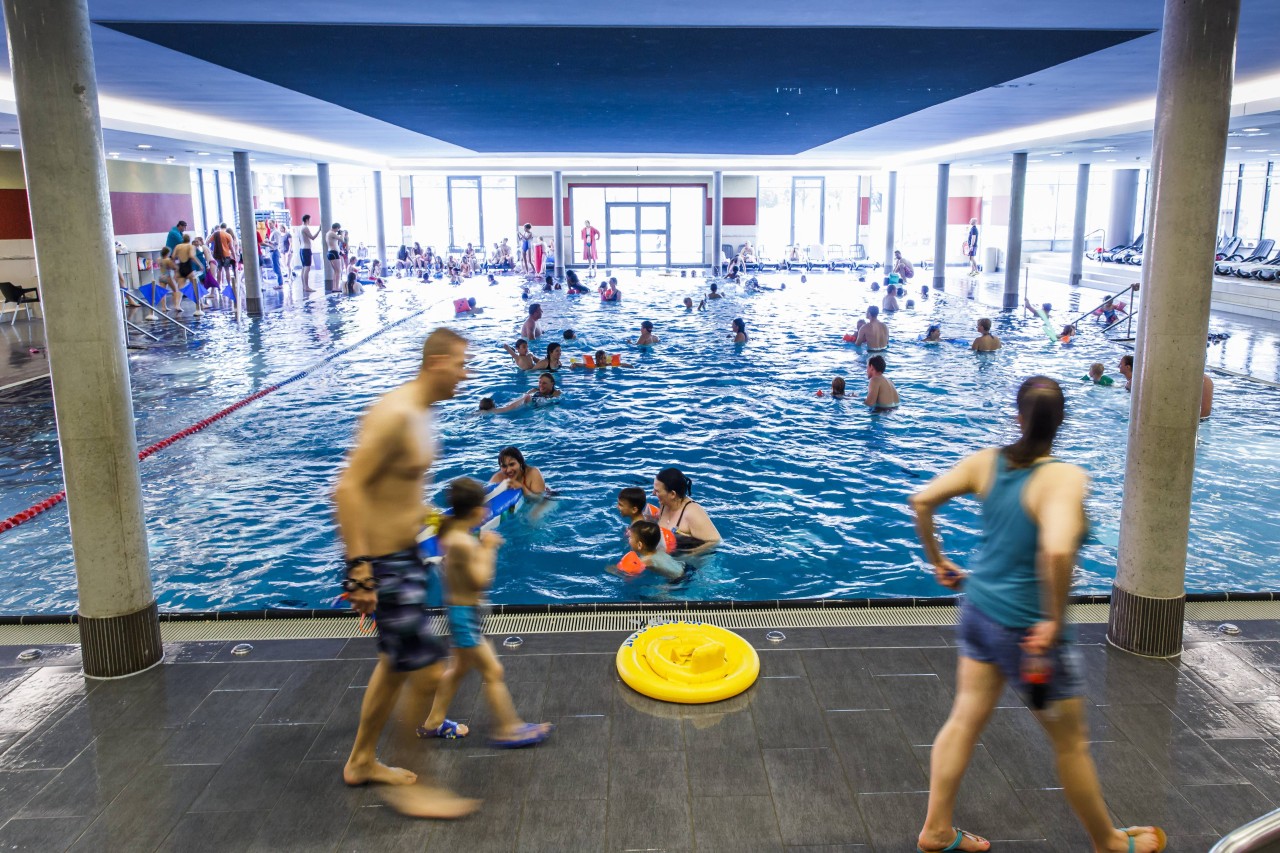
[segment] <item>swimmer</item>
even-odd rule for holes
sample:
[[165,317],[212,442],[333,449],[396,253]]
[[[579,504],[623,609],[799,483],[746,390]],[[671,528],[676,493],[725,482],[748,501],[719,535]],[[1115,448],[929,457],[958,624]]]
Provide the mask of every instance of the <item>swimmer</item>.
[[661,342],[658,336],[653,334],[653,322],[646,320],[641,323],[641,330],[639,336],[634,339],[629,339],[629,343],[638,346],[647,346]]
[[496,403],[492,397],[485,397],[480,400],[478,408],[478,413],[490,412],[496,408]]
[[469,735],[469,728],[447,719],[448,708],[467,672],[473,668],[480,673],[484,695],[494,719],[494,729],[491,745],[497,748],[515,748],[533,746],[547,739],[554,727],[549,723],[529,724],[518,716],[503,677],[503,669],[482,629],[485,600],[495,577],[497,552],[504,540],[496,531],[483,531],[477,536],[471,531],[486,520],[485,491],[478,483],[465,477],[451,482],[447,498],[453,513],[442,521],[438,537],[442,551],[453,662],[439,682],[430,712],[417,732],[419,737],[454,739]]
[[1002,343],[999,338],[991,334],[992,320],[984,317],[977,320],[977,328],[979,335],[971,344],[971,350],[979,352],[990,352],[1002,348]]
[[844,397],[846,393],[846,384],[845,379],[841,376],[835,376],[832,381],[830,393],[832,398],[839,399]]
[[522,338],[517,341],[514,347],[504,343],[503,347],[513,359],[517,367],[522,370],[529,370],[534,369],[535,360],[529,350],[527,341]]
[[1040,318],[1046,336],[1052,341],[1057,339],[1058,335],[1055,331],[1054,327],[1049,315],[1052,307],[1050,303],[1044,303],[1038,307],[1031,305],[1029,297],[1024,299],[1024,307],[1035,315]]
[[571,296],[585,294],[590,292],[586,286],[582,285],[576,272],[569,268],[565,273],[566,284],[568,293],[566,294]]
[[562,395],[561,391],[555,387],[555,380],[552,373],[543,373],[539,378],[539,388],[535,391],[530,391],[513,401],[505,405],[489,409],[482,409],[480,414],[498,414],[511,412],[521,408],[526,405],[539,406],[551,402],[557,402]]
[[1125,391],[1131,391],[1134,356],[1130,354],[1126,354],[1121,357],[1118,366],[1118,372],[1125,378]]
[[868,361],[866,374],[869,380],[868,394],[863,403],[876,411],[886,410],[898,407],[900,401],[896,389],[892,383],[884,374],[886,367],[886,362],[882,356],[877,355],[871,357]]
[[695,306],[691,297],[684,297],[683,304],[687,312],[688,311],[693,311]]
[[613,359],[620,356],[612,356],[602,349],[595,352],[590,364],[573,361],[570,365],[571,368],[593,369],[597,369],[609,367],[620,367],[631,368],[636,365],[620,361],[614,363]]
[[888,287],[883,298],[881,307],[884,312],[894,312],[899,309],[899,305],[897,301],[897,293],[893,287]]
[[692,550],[696,553],[712,549],[721,541],[721,536],[703,507],[691,498],[692,481],[677,468],[672,467],[659,470],[654,483],[654,495],[658,498],[660,509],[658,524],[662,527],[674,531],[679,550]]
[[[641,520],[633,523],[628,531],[629,543],[634,554],[645,567],[664,578],[669,582],[681,581],[691,571],[689,567],[670,556],[663,547],[662,531],[655,522]],[[620,575],[625,574],[617,567],[610,567],[611,573]]]
[[488,286],[497,286],[497,282],[495,276],[492,274],[488,274]]
[[607,282],[600,284],[600,294],[602,302],[616,302],[620,301],[621,293],[617,285],[617,281],[616,277],[610,277]]
[[1108,298],[1098,310],[1098,314],[1103,322],[1108,325],[1115,323],[1119,318],[1119,314],[1126,312],[1122,305],[1115,303],[1113,299]]
[[915,307],[915,303],[913,299],[907,299],[905,304],[906,310],[913,310]]
[[535,340],[544,334],[544,326],[540,323],[543,313],[540,303],[535,303],[528,304],[528,317],[524,323],[521,330],[521,337],[529,341]]
[[724,295],[719,293],[718,283],[712,282],[710,285],[710,293],[704,299],[722,299]]
[[561,358],[562,348],[560,344],[553,342],[548,345],[546,356],[534,364],[532,369],[546,371],[550,371],[562,368]]
[[1214,384],[1206,373],[1203,377],[1202,388],[1202,394],[1199,418],[1204,419],[1210,416],[1212,408],[1214,389]]
[[940,324],[931,324],[928,328],[924,337],[923,341],[927,343],[936,343],[941,342],[941,328]]
[[1105,368],[1102,363],[1094,362],[1089,369],[1087,375],[1081,377],[1081,381],[1090,381],[1095,385],[1107,387],[1114,385],[1114,380],[1112,377],[1105,375]]
[[576,332],[572,329],[568,329],[563,332],[563,340],[568,341],[573,341],[577,340]]
[[656,521],[657,515],[654,509],[647,503],[645,494],[643,489],[639,487],[627,487],[620,490],[617,500],[617,510],[622,517],[627,520],[628,527],[636,521]]
[[854,343],[858,345],[865,344],[869,351],[881,351],[887,349],[889,342],[889,336],[887,326],[878,319],[879,309],[873,305],[868,307],[866,324],[860,326]]
[[1066,324],[1063,328],[1058,339],[1060,343],[1066,345],[1072,343],[1072,340],[1076,332],[1074,325],[1070,324]]
[[743,319],[739,318],[735,318],[731,324],[733,331],[731,338],[735,344],[741,344],[746,343],[749,339],[745,327],[745,323]]
[[522,490],[526,497],[541,498],[548,492],[542,472],[535,466],[528,465],[520,450],[514,446],[508,446],[498,454],[499,469],[488,482],[492,484],[506,482],[509,488]]

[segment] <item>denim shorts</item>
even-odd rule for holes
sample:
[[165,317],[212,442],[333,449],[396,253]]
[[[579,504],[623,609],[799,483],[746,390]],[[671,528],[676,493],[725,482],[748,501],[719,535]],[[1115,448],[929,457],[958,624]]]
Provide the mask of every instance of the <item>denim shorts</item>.
[[[960,622],[957,631],[961,655],[976,661],[998,666],[1012,686],[1026,698],[1027,686],[1022,682],[1021,669],[1023,654],[1020,644],[1026,633],[1026,629],[1009,628],[994,621],[966,599],[962,602]],[[1081,660],[1078,650],[1070,640],[1063,638],[1050,651],[1053,670],[1048,686],[1048,701],[1073,698],[1082,695]]]
[[430,629],[427,607],[427,593],[430,582],[429,569],[420,559],[416,549],[406,550],[371,560],[373,575],[379,582],[375,614],[378,630],[378,651],[388,656],[394,672],[409,672],[429,667],[446,656],[446,649]]
[[484,641],[482,626],[483,615],[481,607],[474,605],[449,605],[447,610],[451,636],[451,645],[455,648],[461,649],[479,647]]

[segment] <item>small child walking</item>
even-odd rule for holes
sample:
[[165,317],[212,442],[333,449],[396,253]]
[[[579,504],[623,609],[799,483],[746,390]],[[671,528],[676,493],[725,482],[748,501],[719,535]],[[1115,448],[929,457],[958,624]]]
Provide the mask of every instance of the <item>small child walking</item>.
[[453,664],[440,681],[429,716],[417,732],[419,737],[455,739],[469,735],[469,727],[447,719],[447,712],[462,679],[472,669],[478,670],[482,678],[485,698],[494,716],[496,727],[490,742],[494,748],[517,748],[535,745],[545,740],[554,728],[550,723],[526,723],[517,714],[503,676],[503,667],[482,632],[482,607],[484,595],[493,583],[497,552],[504,539],[494,531],[483,531],[479,537],[470,532],[485,521],[485,491],[481,484],[468,478],[459,478],[449,485],[447,500],[453,514],[442,521],[438,537],[443,556],[443,570],[447,591],[448,618],[452,636]]

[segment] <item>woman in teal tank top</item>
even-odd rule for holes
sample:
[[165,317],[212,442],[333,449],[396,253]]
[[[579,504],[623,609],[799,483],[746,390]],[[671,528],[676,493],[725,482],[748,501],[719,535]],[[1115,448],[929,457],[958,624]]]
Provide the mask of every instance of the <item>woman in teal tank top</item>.
[[[1099,853],[1158,853],[1167,844],[1163,830],[1148,826],[1118,829],[1111,823],[1088,748],[1079,657],[1065,633],[1065,613],[1077,551],[1086,531],[1084,504],[1089,479],[1081,468],[1051,457],[1052,445],[1064,417],[1064,397],[1057,381],[1038,375],[1023,382],[1017,394],[1019,441],[970,455],[911,497],[917,532],[939,584],[962,592],[955,701],[932,749],[928,812],[917,842],[917,851],[987,851],[991,843],[951,825],[959,784],[975,746],[1008,680],[1032,698],[1033,709],[1054,747],[1058,774],[1067,798]],[[982,544],[966,573],[943,554],[934,523],[934,512],[952,498],[976,494],[982,506]]]

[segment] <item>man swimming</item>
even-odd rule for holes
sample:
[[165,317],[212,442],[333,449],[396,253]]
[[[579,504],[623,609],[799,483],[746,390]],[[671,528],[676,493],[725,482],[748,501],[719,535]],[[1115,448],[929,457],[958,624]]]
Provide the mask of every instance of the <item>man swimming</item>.
[[876,305],[868,306],[866,324],[860,327],[854,342],[857,345],[866,345],[869,351],[882,351],[888,348],[889,338],[887,326],[878,319],[879,309]]
[[886,367],[885,359],[879,355],[871,357],[868,361],[866,374],[869,380],[868,393],[863,403],[877,411],[896,408],[900,402],[896,389],[892,383],[884,374]]

